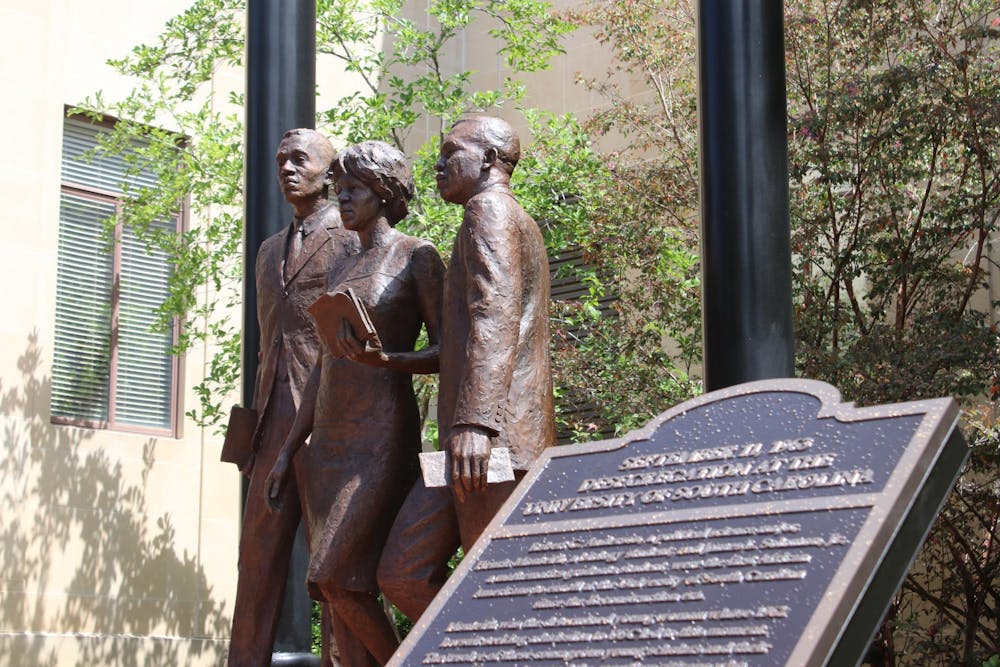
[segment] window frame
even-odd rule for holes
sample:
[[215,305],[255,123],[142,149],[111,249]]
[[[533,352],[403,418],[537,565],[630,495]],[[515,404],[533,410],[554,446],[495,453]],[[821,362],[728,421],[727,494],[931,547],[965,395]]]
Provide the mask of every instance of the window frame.
[[[110,346],[108,364],[107,419],[94,419],[54,414],[51,409],[52,396],[50,391],[50,422],[55,425],[69,426],[175,438],[180,438],[181,390],[182,368],[179,354],[170,354],[169,424],[166,428],[121,422],[116,421],[117,384],[119,373],[119,325],[121,304],[122,238],[124,227],[122,216],[124,193],[66,180],[60,159],[60,214],[57,224],[62,225],[62,203],[64,196],[68,195],[114,207],[116,222],[112,236],[111,259],[111,311],[109,336]],[[62,141],[65,141],[65,127],[68,120],[94,126],[108,128],[113,127],[118,120],[107,116],[100,123],[83,115],[69,113],[69,107],[65,107]],[[176,211],[171,215],[175,232],[180,236],[186,228],[188,206],[186,200],[180,200]],[[180,339],[181,318],[175,316],[172,321],[170,341],[171,347],[176,347]]]

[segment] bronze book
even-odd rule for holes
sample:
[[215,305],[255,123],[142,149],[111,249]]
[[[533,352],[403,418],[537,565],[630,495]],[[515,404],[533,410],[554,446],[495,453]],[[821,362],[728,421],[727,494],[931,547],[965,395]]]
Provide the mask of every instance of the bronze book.
[[351,288],[334,293],[324,293],[307,309],[316,321],[317,329],[329,349],[334,349],[332,343],[336,340],[340,330],[342,319],[347,321],[356,339],[367,347],[374,348],[381,348],[381,343],[375,328],[364,305]]
[[234,405],[231,410],[230,417],[220,458],[221,461],[234,463],[241,470],[245,467],[251,457],[253,445],[252,441],[257,424],[257,411],[251,408]]
[[[424,484],[429,488],[449,486],[450,473],[450,454],[445,451],[434,451],[432,452],[420,452],[419,458]],[[487,472],[487,484],[512,481],[515,479],[510,458],[509,449],[505,447],[495,447],[491,449]]]

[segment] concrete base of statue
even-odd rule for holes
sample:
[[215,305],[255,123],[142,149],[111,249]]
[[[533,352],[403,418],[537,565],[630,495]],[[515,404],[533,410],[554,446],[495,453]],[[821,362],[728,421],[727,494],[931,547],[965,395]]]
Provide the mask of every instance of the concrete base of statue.
[[272,667],[319,667],[321,664],[321,657],[312,653],[288,652],[276,652],[272,654],[272,659],[271,663]]

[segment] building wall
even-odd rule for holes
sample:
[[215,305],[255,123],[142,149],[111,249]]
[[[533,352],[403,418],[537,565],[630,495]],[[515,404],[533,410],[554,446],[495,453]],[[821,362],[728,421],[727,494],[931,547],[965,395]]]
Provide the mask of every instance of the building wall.
[[[49,403],[54,333],[60,181],[60,157],[65,105],[76,104],[100,89],[109,100],[124,94],[131,85],[104,64],[108,58],[124,56],[132,46],[154,39],[166,20],[188,6],[191,0],[163,0],[153,3],[113,0],[96,5],[78,0],[51,0],[34,3],[5,3],[0,9],[0,93],[13,120],[6,137],[7,159],[0,166],[0,198],[5,214],[0,220],[0,256],[4,317],[0,319],[0,473],[0,667],[48,665],[215,665],[224,661],[236,584],[240,481],[234,467],[217,462],[222,439],[182,418],[177,438],[51,424]],[[181,414],[198,404],[190,388],[199,382],[209,350],[195,349],[181,361]],[[319,62],[317,78],[324,95],[316,104],[322,109],[355,84],[334,63]],[[474,49],[466,39],[454,58],[485,59],[477,78],[485,86],[498,76],[495,47],[473,35]],[[539,75],[540,87],[569,76],[577,47],[551,72]],[[217,76],[216,87],[241,88],[244,72],[235,69]],[[560,86],[586,96],[568,77]],[[574,109],[572,100],[556,106],[545,99],[555,111]],[[411,9],[424,11],[419,1]]]
[[[133,45],[154,38],[165,21],[190,3],[185,0],[83,2],[79,0],[44,0],[40,2],[4,2],[0,8],[0,92],[10,121],[4,141],[6,158],[0,166],[0,275],[4,305],[0,332],[0,665],[219,665],[225,653],[236,578],[240,484],[235,468],[218,462],[221,439],[183,419],[176,439],[50,424],[49,400],[54,322],[61,141],[65,105],[77,103],[101,88],[109,98],[127,90],[128,84],[103,64],[107,58],[124,56]],[[181,413],[197,404],[189,388],[201,379],[205,349],[188,352],[181,363]]]
[[[517,76],[525,84],[526,94],[519,104],[524,107],[544,109],[557,114],[574,113],[582,120],[607,104],[605,99],[578,82],[578,78],[604,80],[609,78],[621,86],[622,91],[634,101],[652,100],[654,93],[647,87],[638,73],[609,73],[613,65],[610,51],[598,41],[593,28],[581,27],[570,34],[564,42],[565,53],[553,58],[548,69]],[[446,73],[470,70],[470,90],[502,89],[503,81],[514,74],[498,53],[500,41],[488,33],[497,23],[484,20],[478,15],[475,21],[454,40],[445,53],[442,66]],[[530,141],[527,125],[514,106],[500,110],[500,115],[518,130],[523,146]],[[409,0],[404,7],[404,15],[422,25],[428,25],[426,10],[430,0]],[[414,129],[409,144],[415,147],[440,130],[435,121],[428,121]],[[598,141],[598,148],[609,151],[620,149],[625,140],[613,132]],[[580,0],[549,0],[556,12],[580,7]]]

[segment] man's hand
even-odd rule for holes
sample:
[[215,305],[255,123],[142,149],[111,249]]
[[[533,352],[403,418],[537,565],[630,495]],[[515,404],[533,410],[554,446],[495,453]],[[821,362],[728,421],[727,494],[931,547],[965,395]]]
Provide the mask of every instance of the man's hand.
[[279,454],[272,469],[266,478],[264,490],[268,507],[271,512],[276,512],[280,510],[281,504],[280,495],[289,464],[289,459],[284,448]]
[[478,426],[461,425],[454,428],[449,438],[448,445],[452,462],[452,488],[459,502],[464,501],[468,493],[474,490],[485,490],[487,485],[487,473],[491,448],[489,430]]

